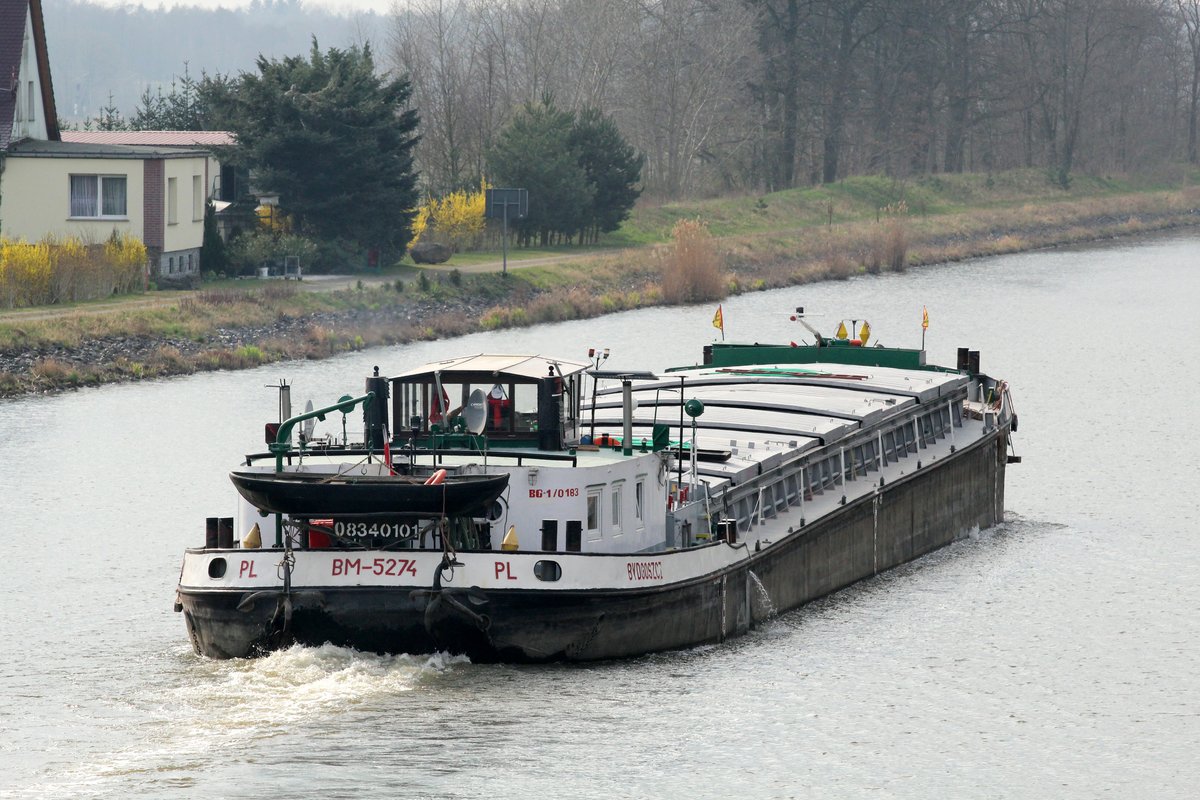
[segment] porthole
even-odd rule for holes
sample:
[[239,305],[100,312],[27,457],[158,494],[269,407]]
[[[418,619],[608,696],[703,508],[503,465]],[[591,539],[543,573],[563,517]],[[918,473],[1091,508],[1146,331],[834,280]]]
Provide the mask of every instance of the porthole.
[[220,579],[225,575],[227,567],[226,559],[218,557],[211,560],[208,566],[208,573],[210,578],[215,579]]
[[540,580],[549,582],[558,581],[561,577],[561,567],[558,562],[549,560],[540,560],[535,563],[534,568],[534,575]]

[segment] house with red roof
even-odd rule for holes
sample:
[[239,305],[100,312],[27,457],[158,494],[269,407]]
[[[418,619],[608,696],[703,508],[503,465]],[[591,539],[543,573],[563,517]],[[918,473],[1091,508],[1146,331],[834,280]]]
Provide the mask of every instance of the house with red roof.
[[218,132],[67,132],[59,130],[40,0],[0,0],[0,235],[33,242],[48,237],[75,236],[87,243],[102,243],[115,232],[135,236],[148,247],[150,275],[166,280],[185,280],[199,275],[205,205],[219,185],[219,167],[208,148],[229,142],[229,135]]

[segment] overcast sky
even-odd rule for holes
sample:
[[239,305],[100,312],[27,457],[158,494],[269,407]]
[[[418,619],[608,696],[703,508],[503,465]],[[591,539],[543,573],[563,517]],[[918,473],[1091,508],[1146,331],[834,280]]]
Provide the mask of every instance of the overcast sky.
[[[153,8],[162,7],[173,7],[179,5],[213,8],[221,7],[232,8],[243,8],[250,5],[251,0],[84,0],[88,2],[106,6],[115,6],[138,5]],[[393,0],[302,0],[304,5],[315,5],[336,10],[355,11],[368,11],[372,10],[386,14],[390,9]],[[43,2],[62,2],[65,0],[43,0]]]

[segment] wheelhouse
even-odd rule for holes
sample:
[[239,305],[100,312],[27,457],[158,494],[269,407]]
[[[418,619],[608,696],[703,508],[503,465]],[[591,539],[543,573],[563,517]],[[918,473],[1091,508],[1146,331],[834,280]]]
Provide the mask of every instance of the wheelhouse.
[[[407,439],[416,444],[420,438],[433,438],[439,446],[471,445],[469,438],[485,433],[493,446],[558,450],[578,440],[585,364],[536,356],[475,355],[439,362],[391,378],[391,417],[398,424],[407,424]],[[403,441],[404,433],[397,429],[395,439]]]

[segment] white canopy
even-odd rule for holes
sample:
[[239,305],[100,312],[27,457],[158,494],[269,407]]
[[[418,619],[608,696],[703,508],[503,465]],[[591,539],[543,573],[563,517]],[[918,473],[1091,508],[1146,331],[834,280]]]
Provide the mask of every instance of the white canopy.
[[471,381],[480,382],[486,375],[491,379],[505,379],[523,382],[530,382],[553,375],[567,376],[584,371],[591,364],[561,359],[553,359],[537,355],[512,355],[476,354],[427,364],[392,377],[393,381],[411,381],[431,378],[438,373],[442,382]]

